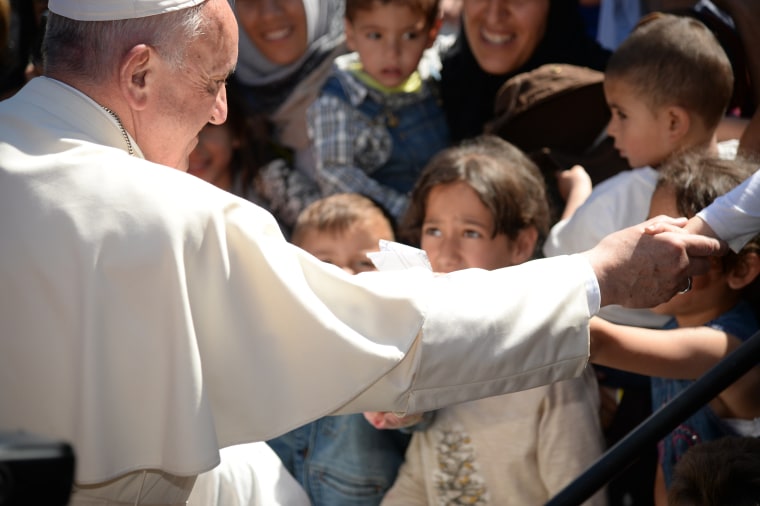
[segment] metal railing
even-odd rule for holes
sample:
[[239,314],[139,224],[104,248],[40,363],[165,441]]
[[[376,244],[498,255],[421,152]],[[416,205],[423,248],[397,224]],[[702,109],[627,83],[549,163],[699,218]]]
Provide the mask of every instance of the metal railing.
[[760,362],[760,332],[759,331],[728,355],[670,402],[655,412],[606,452],[582,474],[545,504],[548,506],[577,506],[584,502],[609,481],[623,471],[634,462],[642,448],[654,444],[664,437],[680,423],[703,406]]

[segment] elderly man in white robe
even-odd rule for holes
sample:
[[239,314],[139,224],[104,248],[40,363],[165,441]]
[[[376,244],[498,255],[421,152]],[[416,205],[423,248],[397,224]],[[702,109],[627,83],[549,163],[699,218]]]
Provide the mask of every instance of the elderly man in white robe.
[[524,389],[578,375],[586,366],[589,345],[588,320],[602,305],[652,306],[685,287],[689,276],[706,270],[706,257],[723,249],[719,241],[681,232],[682,221],[664,221],[667,232],[648,236],[645,224],[619,232],[583,254],[548,259],[496,271],[468,270],[437,277],[423,268],[350,276],[287,243],[270,213],[183,172],[199,131],[208,122],[222,124],[227,114],[225,80],[236,64],[238,30],[228,0],[50,0],[44,76],[33,79],[16,95],[0,104],[0,371],[4,379],[0,394],[0,429],[20,429],[71,442],[77,456],[73,504],[185,504],[197,475],[218,465],[220,447],[268,439],[324,415],[366,411],[419,412],[462,401]]

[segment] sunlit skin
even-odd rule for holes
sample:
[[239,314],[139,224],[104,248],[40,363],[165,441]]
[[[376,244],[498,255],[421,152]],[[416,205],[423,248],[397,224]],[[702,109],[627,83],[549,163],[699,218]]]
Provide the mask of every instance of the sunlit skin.
[[520,240],[514,241],[502,233],[493,236],[495,225],[493,216],[469,184],[462,181],[434,186],[428,196],[425,209],[425,217],[421,232],[421,246],[426,252],[435,271],[445,273],[467,268],[480,268],[490,270],[522,263],[530,258],[536,238],[528,244],[521,244]]
[[[719,257],[712,257],[710,270],[706,274],[692,277],[692,287],[688,292],[676,295],[668,301],[653,308],[653,312],[674,316],[680,328],[669,330],[655,330],[613,324],[597,317],[591,319],[591,360],[596,363],[646,375],[680,379],[697,379],[740,345],[740,340],[720,329],[703,326],[730,310],[739,300],[739,290],[755,277],[752,273],[748,279],[724,271]],[[717,417],[726,418],[757,419],[760,409],[756,394],[760,380],[760,368],[755,367],[708,403]],[[673,188],[662,187],[655,190],[650,203],[649,216],[680,216]],[[655,505],[667,505],[663,468],[658,464],[654,487]]]
[[653,109],[648,103],[625,82],[619,79],[604,79],[604,91],[607,102],[611,110],[611,118],[607,128],[608,134],[614,138],[615,148],[620,152],[621,156],[627,159],[631,167],[658,166],[675,150],[677,146],[671,134],[671,121],[666,108]]
[[480,67],[486,72],[497,75],[515,71],[527,62],[544,37],[551,0],[463,0],[463,26],[467,40]]
[[353,224],[347,229],[343,231],[321,231],[313,228],[305,231],[299,240],[298,246],[325,262],[333,264],[343,269],[350,274],[376,270],[373,264],[367,256],[368,252],[378,251],[380,239],[392,241],[395,237],[387,219],[379,211],[378,214]]
[[[739,300],[739,292],[729,285],[729,276],[723,271],[720,257],[714,257],[711,261],[711,267],[707,274],[692,277],[692,288],[688,292],[676,295],[668,301],[653,308],[653,312],[660,314],[673,315],[676,319],[680,327],[701,326],[731,309]],[[649,215],[651,217],[662,215],[676,217],[680,215],[676,205],[676,199],[672,188],[659,188],[655,191],[651,200]]]
[[231,163],[235,149],[240,146],[240,141],[232,133],[227,123],[220,125],[207,124],[198,135],[198,144],[190,154],[188,172],[227,191],[231,190],[232,184]]
[[437,34],[438,26],[427,26],[424,14],[415,12],[407,6],[395,3],[383,4],[375,2],[371,10],[358,10],[353,21],[346,20],[345,27],[347,44],[350,50],[358,52],[365,72],[382,85],[391,88],[402,84],[417,68],[423,52],[432,45]]
[[154,48],[143,45],[135,46],[123,60],[127,62],[127,75],[121,80],[122,87],[130,86],[131,109],[120,114],[121,120],[131,133],[148,160],[187,171],[189,155],[197,143],[197,135],[207,123],[222,124],[227,118],[226,80],[233,70],[237,60],[238,35],[236,21],[227,0],[210,0],[202,6],[210,20],[204,33],[187,46],[185,64],[182,68],[173,68],[157,54]]
[[242,28],[248,37],[264,57],[274,64],[279,65],[288,65],[297,61],[306,53],[308,45],[308,30],[305,10],[302,0],[236,0],[235,5],[236,14]]

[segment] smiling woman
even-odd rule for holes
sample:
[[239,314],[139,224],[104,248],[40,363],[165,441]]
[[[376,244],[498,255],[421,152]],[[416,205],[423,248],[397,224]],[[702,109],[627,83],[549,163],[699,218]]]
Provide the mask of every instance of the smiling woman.
[[340,0],[238,0],[235,5],[236,13],[240,26],[239,57],[235,78],[246,90],[247,104],[254,113],[267,114],[275,123],[280,139],[288,148],[302,148],[301,140],[306,140],[305,132],[290,132],[297,120],[304,116],[290,116],[289,113],[297,114],[300,110],[288,109],[296,102],[306,101],[315,97],[330,68],[333,58],[345,51],[342,19],[344,2]]
[[546,63],[567,63],[603,70],[610,53],[587,35],[578,8],[578,0],[463,0],[462,23],[462,35],[443,59],[441,88],[444,106],[454,142],[481,134],[484,124],[492,117],[495,93],[507,79],[519,73],[532,70]]
[[316,97],[329,72],[334,58],[345,52],[343,24],[344,0],[236,0],[235,9],[240,29],[239,58],[233,84],[241,88],[248,114],[265,117],[272,125],[272,140],[286,159],[287,165],[272,166],[262,172],[262,179],[271,202],[267,206],[286,227],[292,225],[299,211],[319,195],[315,182],[308,177],[313,166],[306,129],[306,108]]

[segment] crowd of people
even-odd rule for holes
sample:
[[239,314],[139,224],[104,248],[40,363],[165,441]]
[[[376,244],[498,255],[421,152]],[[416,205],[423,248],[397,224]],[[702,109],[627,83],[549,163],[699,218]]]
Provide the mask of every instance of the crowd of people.
[[[0,429],[27,430],[71,442],[78,460],[70,504],[371,506],[376,505],[542,505],[573,481],[619,438],[760,330],[760,140],[757,134],[760,72],[745,17],[760,20],[760,9],[750,0],[659,2],[634,12],[612,0],[601,0],[598,30],[583,16],[600,2],[567,0],[55,0],[26,3],[0,0],[5,75],[0,103],[0,229],[9,240],[1,242],[0,367],[10,386],[0,391]],[[760,438],[759,366],[695,413],[584,504],[597,506],[695,504],[758,500],[756,485],[734,490],[693,448]],[[570,66],[594,70],[602,82],[575,99],[605,101],[609,118],[569,163],[543,166],[557,135],[534,139],[545,149],[529,152],[488,128],[507,97],[524,117],[537,98],[575,91],[547,78],[504,95],[513,80],[553,65],[557,75]],[[584,155],[606,141],[624,162],[599,183],[584,169]],[[732,28],[745,49],[741,56],[709,20],[713,14],[746,16]],[[563,115],[558,108],[553,118],[570,132],[589,118]],[[735,453],[740,470],[742,446],[720,448]],[[564,208],[554,210],[551,191],[560,196]],[[377,259],[394,254],[394,269]],[[737,76],[739,57],[749,71]]]

